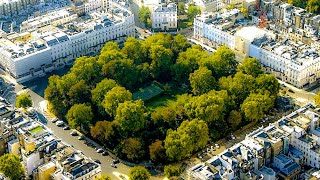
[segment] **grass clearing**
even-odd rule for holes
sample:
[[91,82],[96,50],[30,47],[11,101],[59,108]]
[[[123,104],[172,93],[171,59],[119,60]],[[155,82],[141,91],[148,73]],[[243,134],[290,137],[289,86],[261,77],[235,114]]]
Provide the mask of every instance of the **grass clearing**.
[[154,109],[158,107],[165,106],[171,106],[174,102],[175,104],[176,98],[177,100],[177,95],[161,95],[159,96],[158,96],[146,102],[145,101],[145,105],[149,108]]
[[139,91],[133,93],[133,99],[136,100],[140,99],[144,101],[146,101],[156,97],[157,96],[158,96],[164,92],[164,90],[158,86],[154,84],[151,84],[151,85],[145,88],[140,88]]
[[30,130],[30,133],[33,134],[34,134],[43,130],[44,129],[40,126],[39,126],[35,128]]

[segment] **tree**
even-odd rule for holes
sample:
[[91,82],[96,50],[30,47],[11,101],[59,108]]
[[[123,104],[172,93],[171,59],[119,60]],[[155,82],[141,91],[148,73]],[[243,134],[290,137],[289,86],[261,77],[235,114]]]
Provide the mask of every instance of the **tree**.
[[101,175],[102,176],[94,179],[95,180],[111,180],[111,178],[107,175],[103,175],[105,174]]
[[150,27],[150,23],[151,21],[150,19],[151,13],[148,7],[142,6],[144,7],[140,8],[139,13],[139,21],[145,25],[146,27]]
[[232,130],[236,130],[236,129],[240,124],[242,120],[241,112],[240,114],[238,111],[232,110],[229,114],[228,120],[227,120]]
[[242,64],[238,66],[238,71],[243,73],[246,74],[254,76],[252,77],[257,77],[259,75],[263,73],[263,69],[262,69],[260,64],[258,60],[254,58],[245,58],[242,63]]
[[129,134],[133,134],[146,127],[146,122],[145,107],[142,100],[137,100],[139,101],[125,101],[124,103],[120,103],[116,111],[116,114],[114,122],[118,125],[125,135],[131,133]]
[[132,95],[130,91],[127,90],[123,87],[115,87],[106,93],[103,101],[102,104],[105,109],[106,113],[110,115],[110,116],[114,116],[116,115],[116,111],[119,104],[132,99]]
[[210,90],[214,89],[216,82],[213,76],[212,77],[212,72],[205,67],[200,67],[199,69],[190,74],[189,79],[193,94],[198,95],[200,95],[209,92]]
[[263,93],[265,94],[257,93],[251,93],[245,100],[241,106],[241,110],[244,114],[247,119],[253,121],[258,121],[258,120],[263,118],[265,112],[266,113],[274,104],[275,98],[270,97],[270,93],[267,91]]
[[76,84],[71,87],[68,93],[70,100],[72,104],[79,104],[87,102],[91,101],[90,100],[90,87],[88,86],[84,80],[80,80],[80,81],[76,83]]
[[130,167],[129,178],[131,180],[149,180],[151,175],[150,174],[147,169],[141,166],[136,166],[131,168]]
[[19,157],[13,154],[5,154],[0,157],[0,172],[1,172],[12,180],[18,180],[22,179],[22,176],[24,176],[24,170],[19,158]]
[[190,5],[188,8],[188,17],[189,21],[190,21],[194,22],[193,21],[196,16],[197,15],[201,13],[201,12],[200,8],[194,5]]
[[306,7],[306,10],[310,13],[320,14],[320,0],[308,0]]
[[225,91],[215,91],[213,90],[206,94],[204,94],[200,96],[196,96],[192,98],[184,105],[186,113],[190,119],[195,118],[196,118],[204,120],[210,127],[217,124],[221,124],[223,122],[227,107],[227,102],[230,101],[228,93]]
[[171,47],[172,51],[175,55],[176,58],[180,52],[184,52],[185,51],[189,48],[191,47],[191,45],[186,37],[180,34],[179,34],[175,36],[174,35],[174,40],[172,45]]
[[138,74],[137,69],[133,61],[134,60],[126,59],[122,59],[120,60],[112,60],[109,62],[103,65],[102,69],[102,73],[104,77],[115,80],[117,83],[127,88],[131,88],[136,84],[138,77],[137,78]]
[[170,127],[175,129],[177,128],[176,125],[177,124],[176,119],[177,114],[175,108],[173,107],[158,107],[160,108],[156,108],[154,112],[151,113],[151,118],[154,122],[156,124],[160,124],[161,127],[165,126],[164,123],[167,123]]
[[233,97],[236,102],[237,105],[240,105],[247,97],[250,93],[252,91],[255,89],[255,78],[250,75],[244,74],[241,72],[237,72],[234,77],[229,76],[227,77],[223,77],[219,79],[219,85],[220,89],[227,90],[229,93],[231,97]]
[[280,89],[280,85],[278,81],[275,77],[274,75],[270,74],[260,74],[256,79],[256,84],[257,88],[256,89],[261,91],[264,92],[265,90],[269,91],[271,96],[277,96],[278,93]]
[[121,142],[121,151],[124,155],[125,153],[126,158],[132,161],[136,161],[141,160],[145,153],[143,149],[143,144],[140,139],[136,138],[127,138]]
[[165,158],[165,148],[163,146],[163,142],[161,140],[157,139],[155,142],[150,145],[149,146],[149,150],[150,158],[152,161],[159,162],[163,162]]
[[150,67],[151,73],[153,78],[160,80],[165,80],[169,79],[170,75],[170,69],[173,64],[172,60],[173,54],[171,50],[159,45],[152,45],[150,51],[150,56],[152,60]]
[[315,104],[315,105],[320,106],[320,92],[318,92],[314,98]]
[[99,121],[90,129],[90,133],[93,138],[97,139],[102,142],[106,141],[110,141],[112,136],[114,135],[113,124],[114,124],[113,122],[105,121]]
[[165,140],[165,144],[166,154],[170,161],[171,160],[181,160],[181,159],[189,156],[194,152],[204,147],[207,143],[209,139],[208,128],[207,124],[202,120],[196,119],[195,119],[191,121],[184,121],[176,131],[169,129],[167,132],[167,136]]
[[301,8],[305,9],[308,1],[306,0],[288,0],[288,3]]
[[23,93],[19,95],[18,95],[16,99],[16,107],[21,108],[21,107],[24,108],[31,107],[32,105],[32,101],[30,95],[26,94],[27,93]]
[[236,61],[235,54],[232,50],[225,46],[222,46],[218,48],[217,51],[208,58],[201,61],[201,65],[206,67],[213,72],[213,76],[218,79],[219,78],[224,76],[233,75],[236,73],[238,62]]
[[70,70],[70,72],[74,74],[77,80],[84,80],[88,85],[92,85],[100,81],[100,77],[101,65],[100,67],[97,63],[97,58],[95,57],[88,57],[84,56],[76,59],[73,66]]
[[125,54],[126,54],[128,58],[133,60],[135,64],[140,64],[144,62],[142,50],[141,46],[141,42],[133,37],[129,37],[124,44],[124,47],[120,50]]
[[77,128],[78,126],[87,125],[91,122],[93,118],[93,114],[90,106],[83,104],[76,104],[72,106],[67,113],[66,118],[68,120],[68,124],[73,128]]
[[209,58],[208,57],[208,55],[205,51],[201,50],[200,46],[194,46],[190,48],[189,48],[184,52],[180,52],[178,56],[176,64],[173,65],[172,70],[174,75],[174,79],[179,82],[182,83],[186,83],[188,80],[189,74],[193,72],[195,70],[199,68],[199,63],[205,59]]
[[165,177],[169,178],[174,176],[178,176],[180,175],[182,171],[181,170],[181,166],[179,164],[175,164],[173,165],[166,165],[164,168],[164,173]]
[[96,86],[91,92],[91,98],[94,104],[97,106],[100,113],[100,114],[104,115],[105,114],[105,110],[103,107],[102,103],[107,92],[111,90],[113,88],[118,86],[118,85],[114,80],[106,78],[99,82]]
[[178,5],[178,15],[182,15],[185,14],[185,3],[183,2],[179,2]]

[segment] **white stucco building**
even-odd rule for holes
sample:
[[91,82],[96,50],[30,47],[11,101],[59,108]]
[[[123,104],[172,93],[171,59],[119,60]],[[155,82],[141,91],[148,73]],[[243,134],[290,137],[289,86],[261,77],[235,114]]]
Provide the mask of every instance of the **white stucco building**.
[[28,34],[18,34],[10,39],[4,38],[0,39],[0,63],[6,71],[10,73],[12,77],[16,78],[20,82],[26,81],[36,77],[44,75],[47,72],[63,67],[64,65],[72,63],[77,57],[88,55],[97,55],[106,42],[111,40],[119,42],[123,42],[127,36],[134,36],[134,15],[129,11],[127,9],[115,8],[113,15],[101,12],[93,12],[84,17],[80,17],[76,19],[77,21],[63,24],[57,27],[51,25],[42,27]]
[[199,7],[200,7],[202,13],[203,12],[215,12],[219,11],[222,7],[222,3],[221,0],[193,0],[194,4]]
[[239,55],[243,57],[252,57],[258,59],[265,71],[273,74],[279,79],[300,88],[316,82],[320,77],[320,55],[316,44],[314,43],[310,46],[299,41],[294,41],[289,39],[288,35],[278,36],[278,37],[271,31],[267,31],[254,26],[248,26],[247,22],[238,10],[233,10],[220,14],[207,14],[207,13],[197,16],[194,21],[194,37],[200,41],[205,42],[209,41],[219,45],[224,45],[234,50]]
[[168,4],[161,4],[154,8],[154,9],[151,13],[151,17],[152,29],[155,31],[169,31],[176,30],[177,28],[177,5],[174,3],[170,3]]

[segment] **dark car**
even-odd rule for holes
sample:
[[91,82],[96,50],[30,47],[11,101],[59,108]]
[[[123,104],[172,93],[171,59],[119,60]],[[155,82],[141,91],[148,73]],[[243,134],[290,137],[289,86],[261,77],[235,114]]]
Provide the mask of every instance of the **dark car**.
[[292,93],[296,93],[291,89],[287,90]]
[[75,131],[72,131],[70,134],[73,136],[77,136],[79,134]]
[[25,86],[22,87],[23,90],[28,88]]
[[100,160],[96,159],[94,159],[94,163],[95,162],[99,164],[101,164]]
[[106,151],[103,151],[102,154],[104,156],[108,156],[110,154]]
[[119,159],[114,160],[112,162],[113,164],[117,164],[120,163]]
[[68,126],[66,126],[62,129],[65,130],[70,130],[70,127]]

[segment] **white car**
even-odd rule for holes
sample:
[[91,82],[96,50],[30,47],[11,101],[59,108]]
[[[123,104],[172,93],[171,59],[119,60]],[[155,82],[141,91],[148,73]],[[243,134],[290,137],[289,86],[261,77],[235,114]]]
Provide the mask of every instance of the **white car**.
[[56,122],[56,125],[60,127],[61,126],[65,123],[64,122],[60,120]]
[[102,153],[104,151],[101,149],[97,149],[96,152],[98,153]]

